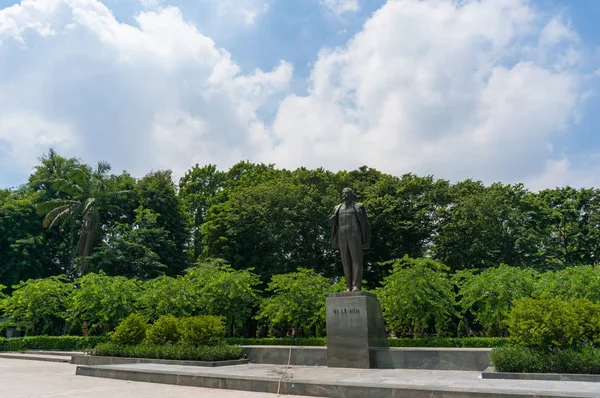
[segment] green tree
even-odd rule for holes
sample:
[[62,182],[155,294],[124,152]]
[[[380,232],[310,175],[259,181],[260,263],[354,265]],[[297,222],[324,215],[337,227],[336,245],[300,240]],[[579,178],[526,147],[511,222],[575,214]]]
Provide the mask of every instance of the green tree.
[[375,290],[381,304],[383,316],[389,328],[398,336],[407,334],[412,330],[414,337],[423,337],[426,331],[433,329],[439,334],[446,332],[452,322],[456,319],[455,302],[455,295],[452,283],[448,275],[449,267],[430,259],[423,258],[413,259],[406,256],[393,261],[391,274],[385,277],[381,288]]
[[139,181],[136,187],[136,193],[140,206],[158,215],[156,226],[164,229],[168,237],[152,250],[159,256],[161,263],[167,266],[166,273],[172,276],[178,274],[188,267],[189,261],[187,252],[190,235],[190,230],[187,217],[180,200],[176,193],[175,185],[172,180],[171,170],[149,173]]
[[211,164],[200,168],[196,163],[181,179],[179,183],[179,194],[184,208],[192,220],[193,255],[194,261],[202,254],[203,246],[201,228],[205,220],[211,199],[222,189],[226,173],[217,171],[216,166]]
[[30,279],[15,286],[11,296],[5,300],[5,312],[12,320],[25,324],[29,333],[34,335],[39,334],[63,334],[66,330],[67,308],[68,300],[73,291],[73,286],[65,277],[55,276],[43,279]]
[[174,247],[175,243],[169,240],[170,236],[163,228],[158,226],[157,220],[158,216],[147,209],[141,207],[135,210],[136,217],[132,225],[117,223],[107,231],[104,241],[90,257],[91,270],[95,272],[103,271],[109,275],[120,275],[128,277],[137,277],[146,279],[162,275],[166,269],[166,265],[162,264],[159,256],[155,251],[168,246]]
[[198,304],[196,300],[202,300],[202,298],[192,292],[186,279],[181,276],[171,277],[165,275],[143,282],[143,288],[138,299],[139,311],[146,316],[152,321],[156,320],[162,316],[171,315],[178,317],[186,317],[194,314],[195,309]]
[[313,334],[318,335],[325,323],[325,302],[331,286],[326,278],[308,269],[300,268],[297,272],[284,274],[274,275],[270,281],[267,290],[273,294],[260,304],[260,309],[257,315],[257,319],[263,320],[271,329],[280,333],[288,328],[292,328],[296,336]]
[[534,296],[543,299],[559,298],[564,299],[588,299],[595,302],[600,302],[600,265],[593,266],[587,266],[578,266],[568,267],[563,270],[553,272],[551,271],[541,274],[535,290]]
[[134,279],[129,279],[122,276],[108,276],[102,272],[98,274],[90,273],[74,281],[77,287],[72,296],[69,305],[69,317],[71,321],[80,322],[84,330],[92,334],[101,334],[111,331],[125,318],[137,309],[137,300],[141,291],[140,283]]
[[0,283],[10,286],[15,285],[24,280],[42,278],[62,273],[61,264],[57,259],[60,248],[55,246],[58,240],[47,240],[53,236],[46,233],[42,227],[40,219],[36,213],[36,205],[39,195],[26,188],[22,188],[16,191],[0,190]]
[[537,272],[531,269],[523,269],[502,264],[498,267],[486,269],[477,273],[470,270],[458,271],[455,276],[460,298],[459,303],[464,315],[468,313],[472,314],[477,322],[481,325],[486,336],[506,336],[508,332],[506,320],[516,300],[531,296],[534,290],[537,278]]
[[68,224],[71,232],[72,240],[77,239],[74,254],[79,257],[77,273],[84,275],[88,272],[88,258],[97,244],[102,240],[102,222],[100,218],[100,210],[106,203],[106,197],[120,193],[107,192],[105,181],[110,168],[109,164],[105,162],[99,162],[96,168],[90,171],[87,167],[73,167],[64,178],[58,178],[53,181],[56,190],[61,193],[61,197],[51,199],[39,205],[38,210],[40,214],[44,214],[43,227],[49,228],[59,224]]
[[211,259],[200,263],[195,267],[187,270],[184,280],[187,288],[191,293],[196,305],[196,312],[203,314],[223,317],[228,335],[240,334],[242,329],[251,316],[254,308],[259,302],[258,290],[256,288],[260,283],[260,279],[251,269],[241,270],[234,270],[230,265],[219,259]]
[[451,186],[449,191],[451,200],[448,206],[439,209],[440,221],[439,232],[434,236],[433,257],[454,269],[473,269],[497,266],[502,263],[509,264],[531,264],[535,266],[536,260],[535,256],[539,247],[531,217],[539,210],[529,201],[531,194],[521,184],[513,185],[504,185],[497,183],[486,188],[482,183],[469,180]]

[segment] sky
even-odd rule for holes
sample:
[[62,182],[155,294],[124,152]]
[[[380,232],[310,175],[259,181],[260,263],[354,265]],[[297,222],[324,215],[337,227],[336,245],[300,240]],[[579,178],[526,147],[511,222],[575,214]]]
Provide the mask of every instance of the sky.
[[485,182],[522,183],[533,190],[562,186],[593,187],[600,185],[600,112],[594,112],[600,105],[600,1],[593,0],[151,0],[0,0],[0,188],[23,185],[42,155],[52,148],[64,156],[80,158],[89,164],[108,160],[116,173],[126,170],[138,178],[153,170],[171,169],[177,179],[195,164],[215,164],[223,170],[242,160],[267,163],[290,169],[301,167],[351,170],[366,165],[394,175],[412,173],[457,181],[471,178]]

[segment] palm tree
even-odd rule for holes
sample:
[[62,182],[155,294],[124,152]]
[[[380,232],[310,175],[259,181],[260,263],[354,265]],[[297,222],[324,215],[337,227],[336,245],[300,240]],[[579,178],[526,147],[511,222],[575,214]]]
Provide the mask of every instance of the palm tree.
[[107,173],[112,169],[107,162],[99,162],[95,169],[90,170],[84,167],[77,167],[71,170],[65,178],[59,178],[53,182],[53,186],[62,198],[52,199],[41,204],[38,208],[38,212],[44,215],[43,228],[50,228],[58,224],[70,227],[72,243],[77,238],[74,254],[82,259],[79,270],[81,275],[86,274],[88,270],[87,258],[95,247],[101,240],[101,231],[102,225],[99,212],[102,207],[107,205],[107,198],[126,192],[109,192],[106,185]]

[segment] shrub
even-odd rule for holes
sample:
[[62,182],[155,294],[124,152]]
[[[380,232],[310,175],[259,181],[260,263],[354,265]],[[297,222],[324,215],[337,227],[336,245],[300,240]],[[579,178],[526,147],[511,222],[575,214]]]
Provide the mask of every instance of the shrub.
[[144,339],[146,335],[147,323],[146,319],[142,315],[136,314],[131,314],[118,325],[113,333],[110,333],[110,339],[117,343],[128,345],[140,344]]
[[511,338],[519,345],[537,349],[567,348],[593,342],[600,343],[600,304],[596,304],[586,299],[564,300],[555,298],[542,300],[525,298],[517,301],[509,316],[508,321]]
[[213,361],[232,360],[243,358],[243,352],[240,346],[219,345],[213,346],[200,346],[190,345],[182,343],[161,345],[155,345],[147,343],[143,343],[138,345],[123,345],[112,342],[99,345],[92,351],[92,355],[123,357],[164,359],[177,360]]
[[598,374],[600,374],[600,349],[589,346],[582,347],[581,350],[572,349],[564,349],[544,350],[515,346],[513,347],[503,347],[492,350],[490,357],[491,362],[497,371],[502,372],[550,373]]
[[31,336],[33,337],[10,338],[0,338],[0,352],[8,352],[23,351],[31,349],[42,350],[80,351],[91,349],[101,343],[105,343],[108,339],[104,336],[85,337],[75,336]]
[[156,345],[163,345],[167,343],[174,343],[178,342],[180,338],[179,323],[180,322],[178,318],[172,315],[164,315],[159,317],[157,321],[146,330],[146,338],[148,343]]
[[196,346],[218,345],[224,343],[225,329],[223,320],[221,317],[213,316],[193,316],[193,317],[180,318],[180,323],[181,341],[187,345]]

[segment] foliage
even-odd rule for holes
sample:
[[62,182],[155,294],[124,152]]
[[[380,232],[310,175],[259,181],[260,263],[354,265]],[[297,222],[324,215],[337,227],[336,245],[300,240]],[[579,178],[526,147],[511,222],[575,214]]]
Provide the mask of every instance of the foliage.
[[85,166],[71,168],[64,177],[52,180],[52,186],[62,197],[50,199],[38,205],[38,212],[44,215],[43,226],[49,228],[55,225],[69,226],[72,240],[76,238],[78,242],[75,248],[75,254],[80,257],[78,273],[84,276],[88,271],[88,257],[94,248],[101,240],[102,221],[100,217],[100,210],[106,203],[106,197],[120,193],[107,191],[106,181],[107,175],[111,168],[107,162],[99,162],[96,168],[92,170]]
[[111,342],[99,345],[92,351],[92,355],[122,357],[163,359],[172,360],[214,361],[236,360],[243,358],[244,355],[241,347],[237,346],[220,345],[210,346],[199,346],[180,343],[173,345],[169,344],[163,345],[153,345],[145,343],[137,345],[122,345]]
[[459,271],[454,275],[460,299],[458,303],[464,312],[470,312],[475,316],[475,320],[483,327],[486,336],[507,336],[506,318],[512,307],[514,300],[530,296],[534,289],[537,273],[530,269],[522,269],[501,264],[499,267],[489,268],[477,273],[470,270]]
[[250,317],[254,308],[259,301],[258,292],[256,288],[260,283],[260,279],[251,269],[241,270],[235,270],[221,260],[213,259],[200,262],[197,266],[188,270],[183,280],[185,293],[180,291],[179,295],[187,294],[194,306],[194,313],[219,316],[223,317],[228,335],[232,335],[241,330],[245,323]]
[[30,350],[49,350],[72,351],[83,351],[93,348],[99,344],[108,341],[106,336],[83,337],[79,336],[27,336],[16,338],[0,338],[0,352],[14,352]]
[[535,295],[538,298],[547,298],[558,297],[567,299],[572,298],[585,298],[595,302],[600,302],[600,265],[594,266],[579,266],[569,267],[559,271],[553,272],[547,272],[542,274],[536,288]]
[[51,277],[43,279],[31,279],[14,286],[14,290],[10,298],[5,300],[5,313],[14,321],[24,324],[27,328],[28,332],[34,335],[39,334],[57,334],[64,333],[66,325],[68,299],[73,291],[73,285],[63,277]]
[[131,225],[117,222],[115,226],[109,229],[104,241],[92,255],[89,261],[92,265],[92,271],[103,271],[110,275],[120,275],[130,277],[149,278],[158,276],[164,273],[166,266],[160,262],[160,256],[155,252],[161,245],[165,245],[169,240],[168,234],[162,227],[158,227],[157,221],[158,215],[147,209],[140,207],[134,210],[136,219]]
[[151,320],[155,320],[164,315],[172,315],[178,317],[191,316],[201,297],[193,294],[186,279],[180,276],[175,278],[167,276],[160,276],[160,277],[146,281],[142,284],[142,289],[138,297],[138,303],[140,312],[145,315]]
[[415,337],[423,337],[431,322],[438,334],[448,329],[448,324],[456,317],[455,304],[455,296],[452,284],[447,274],[448,268],[442,264],[426,258],[413,259],[406,256],[401,259],[395,260],[392,265],[392,272],[389,276],[385,277],[381,288],[376,291],[380,302],[384,319],[389,328],[398,336],[406,334],[412,329]]
[[136,314],[131,314],[126,318],[116,327],[115,331],[109,334],[110,340],[116,343],[124,345],[133,345],[141,343],[145,339],[148,326],[147,320],[142,315]]
[[170,342],[172,344],[178,342],[180,338],[179,319],[172,315],[163,315],[156,320],[152,325],[147,328],[146,333],[146,339],[148,343],[156,345],[163,345]]
[[524,298],[516,302],[508,318],[509,330],[512,338],[519,345],[544,350],[556,348],[563,349],[593,342],[600,343],[600,305],[585,299],[578,299],[566,300],[558,298],[539,300],[528,298]]
[[196,346],[217,345],[223,343],[226,331],[221,317],[213,316],[195,316],[189,317],[181,318],[179,322],[179,328],[181,335],[181,342],[186,345]]
[[108,276],[103,273],[90,273],[76,280],[76,288],[70,300],[69,311],[70,320],[85,323],[90,333],[106,333],[114,329],[120,321],[138,309],[136,301],[141,289],[138,281],[120,276]]
[[300,268],[297,272],[285,274],[274,275],[266,290],[272,292],[272,296],[268,297],[261,304],[256,318],[262,320],[272,328],[294,328],[298,336],[298,329],[302,328],[305,334],[312,328],[321,329],[325,322],[325,301],[329,291],[330,285],[327,279],[312,270]]
[[491,364],[495,367],[496,371],[502,372],[535,373],[557,373],[580,374],[600,374],[600,348],[596,348],[588,346],[584,347],[580,350],[570,349],[547,351],[518,346],[513,346],[493,349],[490,355]]
[[135,192],[139,201],[139,205],[157,215],[156,224],[152,228],[162,228],[165,234],[162,238],[154,242],[155,246],[150,247],[158,256],[160,262],[166,266],[166,272],[171,276],[176,275],[185,269],[188,265],[187,246],[189,239],[189,220],[177,195],[170,169],[147,174],[136,185]]

